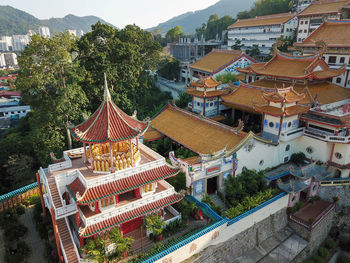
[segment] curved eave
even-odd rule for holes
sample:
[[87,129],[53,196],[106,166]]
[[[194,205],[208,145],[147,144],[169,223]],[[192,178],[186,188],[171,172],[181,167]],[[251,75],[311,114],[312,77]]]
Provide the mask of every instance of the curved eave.
[[[68,184],[66,187],[72,196],[73,198],[77,203],[77,204],[84,205],[88,205],[97,201],[99,201],[110,197],[111,196],[119,194],[122,194],[140,187],[151,183],[157,182],[162,180],[167,179],[176,175],[180,172],[180,168],[177,168],[171,167],[177,170],[174,172],[158,178],[154,179],[155,180],[146,181],[140,184],[135,185],[132,187],[126,188],[119,191],[115,191],[115,192],[107,194],[108,195],[101,195],[99,198],[87,200],[88,201],[82,201],[83,197],[81,199],[77,200],[75,196],[69,186]],[[84,196],[84,195],[85,194],[81,195]]]
[[133,135],[125,137],[114,139],[108,137],[103,140],[99,140],[87,139],[82,138],[78,135],[72,130],[74,128],[69,128],[70,132],[74,138],[75,139],[83,143],[100,143],[113,142],[117,142],[124,141],[136,138],[136,137],[141,136],[145,133],[148,128],[150,124],[150,122],[147,122],[147,124],[143,130]]

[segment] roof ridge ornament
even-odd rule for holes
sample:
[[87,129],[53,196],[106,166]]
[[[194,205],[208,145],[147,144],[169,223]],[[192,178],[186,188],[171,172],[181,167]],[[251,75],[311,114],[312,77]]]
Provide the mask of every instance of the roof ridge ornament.
[[108,87],[107,82],[106,73],[104,73],[104,101],[111,101],[111,97]]

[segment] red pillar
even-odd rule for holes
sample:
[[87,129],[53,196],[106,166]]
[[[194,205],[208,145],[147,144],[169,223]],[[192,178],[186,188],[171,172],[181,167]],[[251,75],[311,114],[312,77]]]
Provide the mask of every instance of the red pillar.
[[61,262],[64,262],[61,249],[60,241],[58,231],[57,223],[55,217],[55,212],[53,207],[51,207],[51,215],[52,219],[53,227],[56,243],[58,254],[59,258]]
[[140,189],[141,188],[136,188],[134,191],[135,197],[137,198],[141,198]]
[[119,202],[119,195],[115,195],[115,204],[117,205]]
[[100,213],[99,205],[99,201],[95,201],[95,213]]
[[46,216],[46,212],[44,200],[43,196],[42,187],[40,180],[40,178],[39,173],[36,173],[36,177],[38,185],[39,192],[41,201],[42,208],[43,212],[43,216]]
[[80,236],[79,239],[80,243],[80,247],[83,247],[84,245],[84,240],[82,236]]
[[79,228],[81,224],[81,220],[79,212],[77,212],[76,215],[76,224],[78,228]]

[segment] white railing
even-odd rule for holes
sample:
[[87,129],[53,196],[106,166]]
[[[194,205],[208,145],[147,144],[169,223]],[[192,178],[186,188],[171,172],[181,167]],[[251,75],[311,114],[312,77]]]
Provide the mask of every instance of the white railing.
[[98,223],[110,218],[114,217],[118,215],[138,208],[148,204],[162,199],[172,195],[176,193],[173,187],[172,187],[168,189],[148,197],[142,198],[132,202],[119,207],[114,207],[108,210],[106,210],[101,213],[88,218],[84,218],[84,216],[82,216],[85,225],[90,225]]
[[[84,148],[82,147],[78,148],[65,151],[63,152],[68,155],[69,154],[73,154],[71,155],[78,154],[84,154]],[[89,148],[87,145],[86,149],[88,150]]]
[[85,181],[87,187],[94,187],[125,178],[129,177],[142,172],[159,167],[165,164],[165,158],[164,158],[157,160],[146,163],[136,167],[132,167],[117,171],[114,173],[110,174],[102,175],[93,179],[87,180],[83,177]]
[[41,166],[39,170],[39,175],[42,180],[42,184],[43,183],[45,187],[47,192],[46,195],[49,206],[48,207],[49,210],[52,207],[54,207],[55,210],[55,208],[52,197],[49,185],[45,172]]
[[305,129],[303,126],[302,128],[298,128],[293,130],[282,132],[281,131],[280,140],[285,141],[287,141],[295,139],[303,135]]
[[78,212],[76,203],[72,203],[72,204],[61,206],[63,207],[57,208],[55,210],[56,219],[58,219],[63,218],[76,213],[77,212]]
[[67,218],[65,218],[65,220],[70,236],[71,239],[73,244],[75,253],[76,253],[77,257],[79,260],[79,262],[82,262],[82,258],[81,260],[80,255],[77,248],[76,244],[75,244],[73,235],[69,226],[69,223]]
[[[67,257],[65,250],[63,245],[61,236],[60,235],[59,241],[60,241],[60,245],[62,249],[61,250],[63,254],[64,260],[64,262],[69,263]],[[57,234],[61,235],[59,233]]]
[[314,130],[305,130],[304,133],[305,135],[325,141],[339,143],[346,143],[350,142],[350,136],[339,136],[324,134],[318,132]]
[[173,217],[172,218],[165,221],[164,221],[166,224],[167,225],[171,222],[175,221],[179,219],[180,221],[181,217],[181,214],[175,209],[171,206],[169,206],[165,209],[167,210],[173,215],[175,216]]
[[73,167],[72,166],[72,164],[71,160],[66,153],[65,151],[63,154],[64,161],[57,163],[49,165],[48,168],[50,172],[51,172]]

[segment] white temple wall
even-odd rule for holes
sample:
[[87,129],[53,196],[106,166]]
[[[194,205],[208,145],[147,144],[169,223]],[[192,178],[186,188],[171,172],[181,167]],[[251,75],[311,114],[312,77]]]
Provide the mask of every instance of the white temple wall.
[[336,163],[341,165],[345,165],[350,163],[350,149],[349,144],[346,144],[336,143],[334,149],[333,155],[332,157],[332,161]]
[[253,61],[244,56],[243,57],[235,61],[234,62],[213,75],[214,78],[222,74],[224,74],[228,72],[236,74],[239,74],[238,70],[236,69],[241,68],[245,68],[250,65]]
[[297,152],[303,152],[306,156],[307,158],[311,158],[314,160],[318,160],[322,162],[326,162],[329,160],[331,149],[331,143],[329,143],[322,141],[318,139],[312,138],[304,135],[304,136],[299,137],[297,140]]

